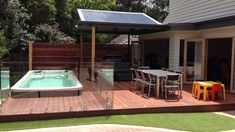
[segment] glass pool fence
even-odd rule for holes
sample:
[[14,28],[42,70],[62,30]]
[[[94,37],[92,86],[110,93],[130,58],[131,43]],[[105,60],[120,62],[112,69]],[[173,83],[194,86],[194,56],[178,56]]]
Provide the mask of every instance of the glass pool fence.
[[[68,65],[65,63],[57,64],[46,62],[46,64],[42,63],[38,64],[39,63],[33,63],[33,70],[68,70],[73,72],[83,87],[79,96],[78,97],[78,92],[74,91],[46,91],[40,92],[40,98],[47,98],[49,101],[42,106],[46,108],[44,108],[47,113],[51,112],[55,112],[54,108],[51,107],[49,102],[55,98],[60,98],[64,100],[68,97],[74,100],[63,101],[66,103],[67,107],[64,111],[79,111],[98,110],[113,109],[113,105],[114,85],[113,87],[114,79],[114,67],[112,62],[96,62],[94,65],[93,72],[91,67],[91,63],[87,62],[80,63],[78,62]],[[1,105],[6,102],[9,97],[14,98],[15,102],[16,101],[21,98],[29,98],[29,101],[37,100],[38,96],[38,92],[34,92],[30,91],[30,92],[25,91],[19,92],[12,92],[11,89],[20,79],[24,77],[29,70],[29,66],[27,61],[24,62],[1,62],[1,86],[0,93]],[[33,113],[37,108],[36,104],[32,104],[30,107],[26,108],[24,113]],[[2,111],[8,111],[8,107],[2,107],[0,114],[5,114]]]

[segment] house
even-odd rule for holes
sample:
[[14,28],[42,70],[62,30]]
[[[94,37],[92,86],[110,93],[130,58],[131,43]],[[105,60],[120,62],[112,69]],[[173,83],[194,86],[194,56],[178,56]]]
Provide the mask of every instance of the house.
[[169,14],[162,24],[168,26],[165,30],[147,34],[140,35],[141,56],[140,60],[143,65],[151,65],[153,68],[166,67],[170,69],[183,69],[184,73],[184,83],[192,83],[193,80],[206,80],[221,81],[226,84],[226,89],[232,92],[235,92],[235,56],[234,58],[235,50],[235,0],[170,0],[169,5]]

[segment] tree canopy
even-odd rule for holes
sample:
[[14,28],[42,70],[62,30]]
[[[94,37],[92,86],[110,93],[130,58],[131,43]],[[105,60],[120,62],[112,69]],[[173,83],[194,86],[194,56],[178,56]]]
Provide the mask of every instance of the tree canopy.
[[30,20],[30,16],[27,11],[18,0],[10,0],[8,1],[1,1],[2,8],[0,10],[0,23],[2,23],[2,27],[4,30],[4,36],[6,37],[7,43],[7,47],[10,51],[11,50],[17,47],[17,48],[21,48],[22,46],[26,45],[29,40],[33,39],[33,35],[32,34],[28,32],[29,26],[27,23],[28,20]]
[[[1,47],[0,55],[6,54],[8,50],[13,50],[15,51],[22,50],[29,40],[38,41],[45,41],[49,42],[56,41],[56,42],[67,41],[73,42],[79,39],[79,33],[75,27],[77,18],[76,8],[87,9],[112,10],[124,11],[141,12],[146,13],[155,19],[161,22],[164,20],[168,13],[168,8],[169,0],[0,0],[0,6],[1,4],[0,13],[0,49]],[[109,41],[113,36],[109,35],[101,34],[97,37],[98,42],[104,42]],[[5,46],[7,50],[3,50]]]

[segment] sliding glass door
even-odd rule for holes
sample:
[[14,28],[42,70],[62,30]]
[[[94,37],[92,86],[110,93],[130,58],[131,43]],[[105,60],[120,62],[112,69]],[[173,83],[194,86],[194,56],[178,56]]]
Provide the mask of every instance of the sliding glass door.
[[235,93],[235,37],[233,37],[232,50],[232,59],[231,68],[232,66],[231,71],[231,80],[230,91],[234,93]]
[[205,49],[205,41],[202,39],[195,39],[193,40],[186,40],[184,46],[184,82],[187,83],[191,83],[195,80],[200,80],[204,79],[204,73]]

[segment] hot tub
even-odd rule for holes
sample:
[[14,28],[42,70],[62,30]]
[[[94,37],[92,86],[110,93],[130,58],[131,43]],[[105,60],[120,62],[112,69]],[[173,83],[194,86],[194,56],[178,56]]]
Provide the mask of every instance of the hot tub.
[[40,92],[43,91],[66,91],[77,90],[79,95],[81,93],[82,87],[81,83],[78,80],[73,72],[74,71],[64,70],[31,70],[33,71],[28,71],[11,89],[12,92],[39,92],[39,98],[40,96]]
[[7,71],[3,70],[2,72],[1,70],[1,90],[8,90],[9,88],[9,71]]

